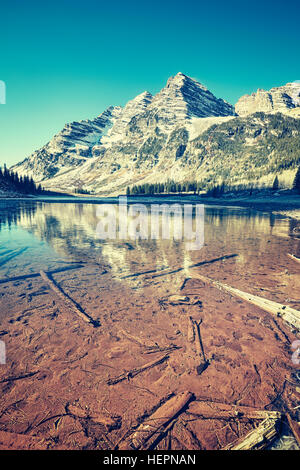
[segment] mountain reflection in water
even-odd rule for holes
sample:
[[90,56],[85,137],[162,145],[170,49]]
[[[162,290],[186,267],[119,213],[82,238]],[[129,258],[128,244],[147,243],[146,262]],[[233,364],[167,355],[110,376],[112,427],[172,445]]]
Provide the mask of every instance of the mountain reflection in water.
[[[42,202],[30,200],[2,200],[0,204],[0,256],[8,250],[18,248],[27,248],[27,256],[24,252],[22,259],[26,257],[26,264],[36,262],[40,251],[45,266],[50,269],[49,260],[88,261],[102,263],[110,267],[113,274],[126,278],[139,272],[165,269],[179,266],[187,271],[190,266],[199,262],[232,254],[239,255],[234,258],[236,271],[256,271],[258,260],[263,256],[278,259],[278,253],[286,247],[285,252],[291,252],[299,256],[300,252],[299,237],[294,233],[295,222],[290,219],[284,219],[267,213],[257,212],[247,208],[233,208],[213,206],[205,206],[205,245],[199,250],[187,250],[185,240],[148,239],[144,240],[101,240],[97,237],[96,230],[99,219],[97,215],[98,204],[89,203]],[[34,249],[34,262],[32,256]]]

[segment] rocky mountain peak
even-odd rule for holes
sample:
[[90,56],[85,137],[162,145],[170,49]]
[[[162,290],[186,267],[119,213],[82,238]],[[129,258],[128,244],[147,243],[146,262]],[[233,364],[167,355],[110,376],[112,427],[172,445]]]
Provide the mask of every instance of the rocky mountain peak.
[[241,116],[246,116],[258,112],[275,113],[280,112],[295,117],[300,116],[300,82],[292,82],[282,86],[272,88],[267,91],[263,89],[259,89],[250,95],[243,95],[238,101],[235,106],[236,113]]
[[[245,158],[252,162],[247,168],[251,169],[261,162],[260,155],[268,152],[267,139],[274,139],[274,150],[278,138],[282,139],[279,158],[286,159],[284,168],[288,168],[289,162],[299,139],[299,127],[298,120],[281,114],[274,116],[278,111],[296,117],[293,113],[300,111],[300,83],[291,83],[268,90],[258,89],[255,93],[242,97],[237,104],[236,110],[242,117],[236,115],[233,106],[216,96],[198,81],[180,72],[168,79],[164,87],[154,96],[148,91],[144,91],[131,100],[124,106],[112,106],[94,119],[69,123],[45,145],[23,161],[13,167],[19,174],[32,176],[34,180],[47,188],[73,190],[81,185],[85,189],[98,193],[117,191],[140,181],[153,182],[164,181],[169,178],[179,180],[197,178],[211,180],[212,175],[229,175],[232,168],[232,157],[238,155],[242,162],[239,170],[244,171]],[[257,111],[265,112],[266,117],[250,116]],[[215,161],[214,170],[210,173],[211,161]],[[228,160],[224,170],[223,160],[226,156]],[[285,153],[281,152],[284,147],[290,149]]]
[[153,99],[149,109],[157,108],[159,114],[164,122],[171,122],[173,125],[175,120],[179,123],[184,120],[193,118],[194,117],[199,118],[211,116],[226,116],[235,114],[233,107],[225,101],[217,98],[203,85],[197,81],[180,72],[174,76],[169,78],[166,85]]
[[178,72],[175,76],[171,76],[168,80],[166,86],[166,88],[180,88],[184,86],[197,86],[197,88],[200,88],[207,91],[207,88],[196,80],[190,77],[189,77],[181,72]]

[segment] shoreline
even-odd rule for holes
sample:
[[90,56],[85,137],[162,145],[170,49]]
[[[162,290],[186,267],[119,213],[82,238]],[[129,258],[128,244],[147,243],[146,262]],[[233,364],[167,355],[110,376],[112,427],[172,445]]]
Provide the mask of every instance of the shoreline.
[[76,196],[72,195],[50,196],[24,196],[20,197],[0,196],[0,201],[11,200],[21,200],[42,202],[86,203],[95,204],[118,203],[120,197],[127,197],[128,204],[137,203],[156,203],[160,201],[167,203],[187,202],[190,203],[202,203],[208,206],[243,207],[255,210],[274,213],[274,215],[278,215],[289,218],[300,220],[300,195],[295,194],[283,195],[265,195],[243,196],[227,197],[215,198],[190,194],[180,195],[156,195],[150,196],[146,195],[128,196],[118,195],[120,196]]

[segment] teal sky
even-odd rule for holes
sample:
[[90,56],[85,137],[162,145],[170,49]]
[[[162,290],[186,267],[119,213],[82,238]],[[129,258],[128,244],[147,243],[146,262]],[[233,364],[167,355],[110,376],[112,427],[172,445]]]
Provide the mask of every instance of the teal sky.
[[0,80],[5,81],[7,90],[6,105],[0,105],[0,165],[5,162],[9,165],[18,162],[43,145],[68,122],[96,117],[110,105],[122,105],[146,89],[155,94],[164,86],[168,77],[180,71],[202,82],[216,95],[234,104],[241,95],[255,91],[258,87],[266,89],[300,79],[300,43],[299,28],[300,0],[272,1],[266,0],[191,1],[161,0],[144,1],[60,0],[45,1],[1,0],[0,51],[1,49]]

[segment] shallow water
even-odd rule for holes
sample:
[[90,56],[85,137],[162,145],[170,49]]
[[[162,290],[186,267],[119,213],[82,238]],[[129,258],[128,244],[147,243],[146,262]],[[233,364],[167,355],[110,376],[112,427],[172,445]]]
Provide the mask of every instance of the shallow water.
[[[264,263],[271,260],[277,264],[284,260],[287,252],[300,256],[300,239],[293,232],[295,221],[244,208],[205,207],[204,230],[204,247],[194,250],[187,249],[187,240],[161,239],[161,233],[155,241],[151,239],[150,227],[145,239],[133,240],[128,236],[121,240],[100,240],[96,231],[100,219],[97,215],[98,204],[80,203],[21,201],[0,201],[0,269],[2,278],[30,273],[38,269],[55,270],[61,261],[80,261],[87,260],[100,262],[111,266],[112,273],[126,276],[147,270],[157,270],[179,266],[186,268],[205,259],[212,259],[225,255],[237,255],[233,258],[235,274],[256,273]],[[7,261],[8,250],[23,250],[18,254]],[[160,215],[160,223],[167,225],[170,221]],[[178,218],[172,216],[171,221],[178,224]],[[147,217],[151,217],[150,206],[146,206],[149,213]],[[114,208],[119,209],[115,203]]]
[[[20,399],[20,409],[12,407],[10,412],[1,414],[0,430],[18,433],[20,440],[31,422],[43,422],[44,416],[61,414],[62,422],[53,440],[53,420],[29,433],[21,446],[26,449],[28,436],[42,436],[49,448],[107,448],[102,440],[103,429],[90,422],[83,429],[74,418],[64,416],[66,403],[74,403],[121,416],[122,425],[107,434],[112,443],[117,443],[127,430],[164,397],[181,390],[190,390],[197,399],[282,411],[281,395],[284,389],[286,403],[294,410],[296,402],[290,344],[296,337],[289,327],[257,308],[193,279],[193,273],[200,273],[251,293],[290,305],[300,310],[300,284],[299,265],[286,254],[291,253],[300,257],[300,243],[295,221],[246,208],[205,206],[203,225],[192,213],[193,230],[204,231],[204,245],[198,249],[189,249],[189,233],[182,239],[151,238],[150,233],[141,240],[126,235],[121,239],[99,239],[99,204],[86,202],[48,202],[16,200],[2,201],[0,207],[0,334],[7,345],[7,364],[0,367],[1,377],[36,374],[24,380],[19,380],[8,385],[1,381],[0,412]],[[190,420],[188,413],[184,417],[197,441],[182,443],[182,426],[174,427],[175,449],[196,448],[218,449],[249,431],[253,425],[246,421],[234,425],[231,430],[223,420]],[[171,353],[167,363],[155,367],[133,379],[113,386],[106,385],[108,377],[150,362],[142,348],[123,335],[122,331],[164,347],[174,343],[177,348]],[[100,322],[100,328],[93,328],[76,316],[39,276],[40,269],[52,273],[55,282],[92,317]],[[194,370],[200,359],[187,344],[187,321],[190,316],[201,322],[202,341],[210,364],[200,376]],[[176,232],[183,223],[179,212],[169,218],[161,215],[153,219],[148,204],[137,229],[159,222],[160,226],[172,222]],[[168,303],[168,295],[177,293],[190,298],[185,305]],[[117,216],[117,224],[122,225],[119,205],[115,204],[111,210]],[[75,427],[77,442],[73,440]]]

